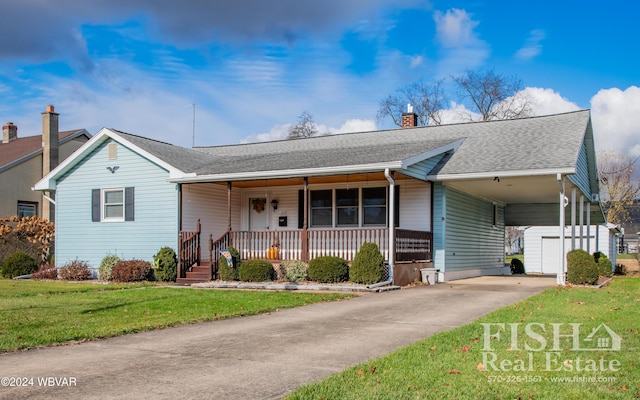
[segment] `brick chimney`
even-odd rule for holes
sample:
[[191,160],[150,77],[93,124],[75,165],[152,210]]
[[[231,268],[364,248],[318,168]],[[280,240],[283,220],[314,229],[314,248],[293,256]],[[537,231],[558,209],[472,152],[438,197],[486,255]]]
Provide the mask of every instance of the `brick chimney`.
[[17,133],[18,127],[11,122],[7,122],[2,128],[3,136],[2,143],[5,144],[17,139]]
[[[43,153],[42,176],[44,176],[57,166],[59,162],[59,114],[54,112],[54,105],[46,105],[46,111],[42,113],[42,141]],[[42,218],[53,222],[55,214],[53,202],[43,202],[42,213]],[[54,197],[53,193],[49,192],[50,197]]]
[[58,165],[59,159],[59,125],[58,127],[59,114],[54,112],[54,105],[47,105],[46,111],[42,113],[42,136],[43,158],[43,176],[47,174]]
[[413,106],[409,103],[407,106],[407,113],[403,113],[402,116],[402,120],[401,124],[402,128],[406,128],[415,127],[418,125],[417,113],[416,115],[413,110]]

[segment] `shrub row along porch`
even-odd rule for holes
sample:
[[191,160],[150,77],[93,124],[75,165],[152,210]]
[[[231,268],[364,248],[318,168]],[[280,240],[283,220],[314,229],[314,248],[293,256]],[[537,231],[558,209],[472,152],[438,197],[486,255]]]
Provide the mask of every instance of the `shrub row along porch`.
[[[208,243],[210,278],[217,279],[217,268],[221,250],[233,247],[239,251],[242,260],[258,259],[270,259],[274,261],[291,260],[299,260],[307,262],[311,259],[322,256],[338,256],[350,262],[364,242],[371,242],[377,244],[386,262],[427,261],[432,260],[433,241],[431,232],[400,229],[394,229],[393,248],[389,247],[389,228],[354,228],[350,229],[264,230],[260,231],[228,231],[216,240],[210,236]],[[200,223],[194,232],[184,231],[180,232],[179,255],[179,277],[183,279],[194,266],[202,265],[200,246]],[[394,256],[390,261],[390,254]]]

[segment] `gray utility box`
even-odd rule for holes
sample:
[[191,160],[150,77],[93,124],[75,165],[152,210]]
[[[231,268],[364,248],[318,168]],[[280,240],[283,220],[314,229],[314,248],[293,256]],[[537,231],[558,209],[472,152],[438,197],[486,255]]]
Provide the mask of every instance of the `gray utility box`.
[[438,276],[439,270],[438,270],[434,268],[422,268],[421,270],[420,268],[422,280],[423,283],[427,283],[430,285],[436,285],[438,282]]

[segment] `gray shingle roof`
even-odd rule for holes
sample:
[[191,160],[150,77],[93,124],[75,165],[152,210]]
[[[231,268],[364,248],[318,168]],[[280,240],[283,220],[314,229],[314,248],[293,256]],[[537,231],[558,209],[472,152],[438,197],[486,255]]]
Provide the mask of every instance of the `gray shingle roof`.
[[176,168],[184,172],[193,172],[201,166],[205,164],[216,163],[216,158],[211,155],[201,151],[177,146],[167,143],[135,135],[119,131],[114,129],[110,129],[122,137],[136,146],[150,153]]
[[458,124],[333,135],[302,139],[188,149],[129,134],[117,132],[129,141],[184,172],[195,172],[199,175],[220,175],[243,172],[282,171],[293,169],[336,167],[401,161],[463,139],[462,145],[444,162],[439,164],[432,173],[449,175],[485,172],[520,171],[543,169],[570,168],[575,166],[590,118],[588,109],[564,114],[522,119]]

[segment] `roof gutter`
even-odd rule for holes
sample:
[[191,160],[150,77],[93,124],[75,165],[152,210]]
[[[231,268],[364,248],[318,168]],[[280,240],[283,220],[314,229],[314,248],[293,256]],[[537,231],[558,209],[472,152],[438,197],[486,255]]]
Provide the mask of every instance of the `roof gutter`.
[[402,163],[398,161],[378,164],[363,164],[347,166],[296,169],[263,171],[254,171],[224,174],[197,175],[193,176],[173,177],[169,177],[169,182],[182,183],[209,182],[243,181],[261,179],[286,178],[301,177],[335,175],[347,173],[350,174],[355,173],[378,172],[382,169],[388,170],[402,168]]
[[461,180],[478,179],[493,178],[497,176],[502,177],[513,177],[536,176],[550,175],[555,176],[558,174],[566,175],[575,174],[576,172],[575,167],[566,167],[568,168],[552,169],[526,170],[499,171],[472,173],[448,174],[442,174],[428,175],[426,179],[429,180],[439,181],[452,180]]

